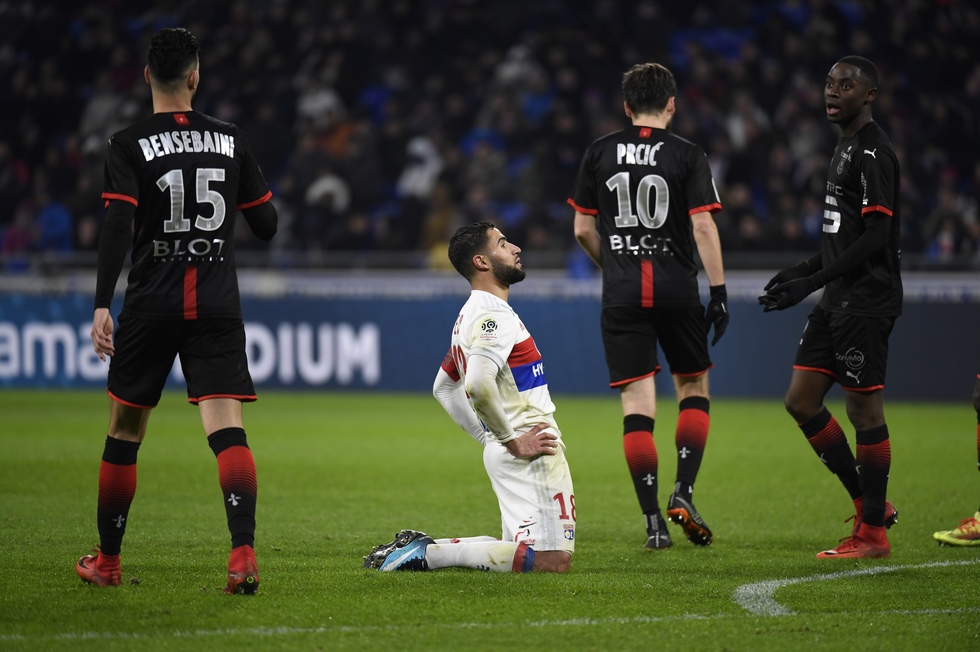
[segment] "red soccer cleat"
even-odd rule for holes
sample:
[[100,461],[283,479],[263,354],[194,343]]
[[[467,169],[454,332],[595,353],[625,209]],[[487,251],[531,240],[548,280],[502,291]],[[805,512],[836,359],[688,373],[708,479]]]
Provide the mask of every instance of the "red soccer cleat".
[[253,546],[244,545],[233,549],[230,555],[228,566],[228,580],[224,592],[228,594],[255,594],[259,586],[259,577]]
[[884,527],[878,528],[862,524],[854,535],[844,538],[836,548],[818,553],[816,558],[888,558],[890,554],[890,545],[887,539]]
[[98,586],[118,586],[121,582],[120,555],[106,555],[95,549],[96,555],[85,555],[78,559],[76,566],[76,572],[85,581]]

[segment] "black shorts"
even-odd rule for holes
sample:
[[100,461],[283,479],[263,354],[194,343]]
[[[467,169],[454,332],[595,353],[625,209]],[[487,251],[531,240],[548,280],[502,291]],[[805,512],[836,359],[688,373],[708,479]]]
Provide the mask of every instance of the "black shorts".
[[113,399],[134,407],[149,408],[157,405],[176,356],[180,356],[181,370],[186,381],[189,402],[194,403],[210,398],[232,398],[244,401],[256,401],[255,389],[247,367],[244,324],[240,318],[210,318],[195,320],[150,320],[122,313],[119,318],[114,340],[115,354],[110,361],[107,388]]
[[895,316],[859,316],[828,312],[818,306],[811,311],[798,348],[794,369],[820,372],[833,377],[844,390],[867,392],[883,389],[885,380],[889,337],[895,322]]
[[602,308],[601,328],[611,387],[617,387],[657,373],[660,369],[657,354],[658,341],[673,375],[700,375],[712,366],[707,347],[707,337],[704,326],[704,308],[700,306],[685,307],[662,307],[644,308],[614,307]]

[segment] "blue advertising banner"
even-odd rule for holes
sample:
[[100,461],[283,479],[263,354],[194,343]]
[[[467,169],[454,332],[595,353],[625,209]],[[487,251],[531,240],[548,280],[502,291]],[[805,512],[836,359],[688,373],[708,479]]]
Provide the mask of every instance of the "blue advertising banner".
[[[258,387],[379,389],[397,391],[429,391],[449,344],[452,326],[465,296],[406,300],[394,299],[248,298],[243,300],[250,373]],[[0,387],[95,387],[104,385],[109,363],[100,361],[92,349],[89,332],[91,324],[91,297],[77,294],[66,296],[0,295]],[[599,338],[597,304],[575,301],[536,301],[523,306],[520,315],[538,338],[553,391],[596,392],[605,390],[605,370]],[[174,388],[183,384],[178,360],[169,382]]]
[[[348,279],[325,291],[322,281],[284,291],[278,285],[243,288],[249,367],[258,388],[339,389],[428,392],[449,345],[451,328],[468,289],[462,279],[449,277],[442,285],[414,281],[362,284]],[[892,398],[968,401],[980,366],[980,301],[974,289],[955,291],[935,283],[908,284],[905,308],[891,337],[886,392]],[[59,294],[0,292],[0,387],[69,388],[104,387],[108,365],[94,355],[89,334],[92,310],[90,293],[72,291]],[[550,389],[557,393],[610,394],[599,328],[599,298],[596,284],[549,286],[523,283],[513,289],[510,302],[533,335],[542,354]],[[709,351],[714,363],[710,378],[712,396],[782,398],[790,378],[796,347],[813,300],[784,312],[764,314],[754,300],[759,280],[729,281],[731,323],[725,337]],[[667,365],[661,354],[664,371],[656,378],[659,393],[674,393]],[[170,378],[171,387],[183,386],[178,362]]]

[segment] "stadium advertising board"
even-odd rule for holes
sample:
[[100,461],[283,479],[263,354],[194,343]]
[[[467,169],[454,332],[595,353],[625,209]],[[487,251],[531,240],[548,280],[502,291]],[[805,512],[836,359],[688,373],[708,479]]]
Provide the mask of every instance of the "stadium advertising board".
[[[431,392],[433,378],[449,346],[450,330],[465,297],[455,295],[403,298],[381,297],[243,297],[250,371],[258,388]],[[84,293],[49,295],[0,293],[0,387],[69,388],[104,388],[108,364],[95,356],[90,340],[91,296]],[[974,327],[980,317],[980,302],[926,297],[907,302],[891,339],[886,391],[892,398],[968,400],[980,363],[980,332]],[[809,308],[764,315],[753,301],[736,299],[730,303],[731,325],[718,345],[709,349],[713,362],[710,384],[713,396],[754,397],[782,397]],[[599,331],[599,306],[596,296],[550,298],[514,295],[510,301],[534,336],[544,362],[551,390],[560,393],[614,394],[610,391]],[[673,395],[673,388],[667,365],[661,354],[662,373],[657,376],[658,394]],[[178,361],[169,380],[169,386],[179,390],[183,385]]]

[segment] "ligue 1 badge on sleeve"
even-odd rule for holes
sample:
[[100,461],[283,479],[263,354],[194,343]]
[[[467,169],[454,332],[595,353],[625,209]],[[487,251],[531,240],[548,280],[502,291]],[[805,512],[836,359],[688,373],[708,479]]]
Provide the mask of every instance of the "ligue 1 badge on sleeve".
[[480,324],[481,335],[481,339],[491,339],[495,338],[495,334],[498,326],[495,320],[491,318],[488,318]]

